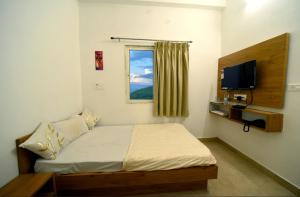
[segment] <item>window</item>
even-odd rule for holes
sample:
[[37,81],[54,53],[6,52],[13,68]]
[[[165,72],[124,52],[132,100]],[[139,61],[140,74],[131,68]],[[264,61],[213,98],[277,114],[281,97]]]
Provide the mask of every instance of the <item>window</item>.
[[154,55],[154,51],[153,47],[137,46],[127,46],[126,49],[126,61],[128,81],[128,97],[129,101],[134,102],[139,102],[152,101],[153,97],[153,75]]

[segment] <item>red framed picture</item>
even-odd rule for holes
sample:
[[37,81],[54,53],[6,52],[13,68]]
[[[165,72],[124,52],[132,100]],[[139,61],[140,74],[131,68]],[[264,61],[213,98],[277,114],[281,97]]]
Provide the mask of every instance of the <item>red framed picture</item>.
[[96,70],[103,70],[103,51],[95,51],[95,66]]

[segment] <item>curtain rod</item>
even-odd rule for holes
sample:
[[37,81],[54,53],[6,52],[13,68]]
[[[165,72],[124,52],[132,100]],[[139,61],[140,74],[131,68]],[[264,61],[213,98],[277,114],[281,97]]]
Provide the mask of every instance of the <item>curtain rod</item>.
[[147,39],[137,38],[133,38],[117,37],[112,37],[109,39],[114,40],[115,40],[115,39],[120,41],[121,40],[133,40],[148,41],[165,41],[178,42],[182,42],[191,43],[194,41],[182,41],[172,40],[168,40],[152,39]]

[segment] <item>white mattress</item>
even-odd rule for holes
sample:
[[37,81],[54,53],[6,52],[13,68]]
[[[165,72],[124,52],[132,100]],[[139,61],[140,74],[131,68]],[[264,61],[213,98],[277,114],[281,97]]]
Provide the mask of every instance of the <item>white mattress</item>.
[[130,144],[133,126],[100,126],[102,127],[97,127],[91,131],[81,136],[70,144],[64,149],[62,151],[55,160],[38,159],[35,164],[35,172],[54,172],[62,174],[74,173],[83,172],[109,172],[118,171],[122,170],[122,166],[128,150]]
[[122,168],[127,171],[143,171],[164,170],[184,168],[196,166],[206,166],[216,164],[216,160],[208,148],[192,135],[183,125],[171,123],[169,124],[156,124],[138,125],[134,126],[132,136],[131,143]]

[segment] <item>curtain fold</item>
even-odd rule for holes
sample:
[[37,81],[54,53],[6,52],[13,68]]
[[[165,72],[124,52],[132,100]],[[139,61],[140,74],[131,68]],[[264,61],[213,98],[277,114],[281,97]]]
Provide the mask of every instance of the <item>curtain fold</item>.
[[165,41],[167,42],[159,42],[155,43],[155,55],[154,78],[154,115],[157,116],[180,117],[186,117],[189,115],[188,104],[188,79],[189,57],[189,48],[188,43],[175,43]]

